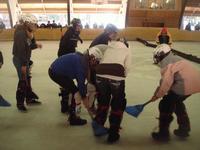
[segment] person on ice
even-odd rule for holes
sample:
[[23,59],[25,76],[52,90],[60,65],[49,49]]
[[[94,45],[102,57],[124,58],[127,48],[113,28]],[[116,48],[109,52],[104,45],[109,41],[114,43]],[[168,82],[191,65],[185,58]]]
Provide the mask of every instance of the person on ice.
[[108,24],[104,30],[104,32],[95,38],[92,42],[89,47],[90,47],[90,48],[99,44],[103,44],[108,45],[109,42],[113,40],[117,37],[118,30],[116,26],[112,24]]
[[[115,25],[111,24],[108,24],[104,30],[104,32],[97,36],[92,42],[89,47],[90,48],[91,48],[98,45],[108,45],[108,43],[117,38],[118,30],[118,29]],[[95,84],[96,80],[96,75],[95,70],[91,70],[90,79],[90,81],[88,81],[88,86],[92,87],[92,90],[96,90],[96,86],[95,88],[96,82]],[[91,107],[90,108],[91,112],[92,111],[95,115],[96,111],[95,101],[93,101],[93,103]]]
[[[66,54],[73,53],[77,50],[76,49],[78,41],[81,41],[79,42],[83,43],[82,38],[81,40],[80,35],[79,37],[82,27],[81,20],[76,18],[74,18],[71,22],[72,26],[69,27],[65,33],[61,38],[60,40],[58,54],[57,52],[58,57],[59,57]],[[61,106],[61,112],[64,113],[68,113],[69,109],[69,94],[67,94],[67,92],[64,88],[60,88],[60,91],[59,96],[61,96],[61,102],[60,100]]]
[[13,63],[16,69],[18,76],[19,80],[16,93],[17,106],[18,110],[22,111],[23,112],[27,112],[27,110],[24,104],[24,100],[26,100],[27,105],[37,104],[41,104],[41,102],[37,101],[38,97],[33,91],[31,86],[30,67],[29,69],[30,65],[29,66],[32,50],[37,48],[41,48],[43,46],[40,44],[35,42],[34,39],[33,32],[36,30],[37,26],[37,19],[34,15],[28,14],[24,14],[20,16],[20,17],[21,24],[17,26],[14,33],[13,54]]
[[[76,110],[76,103],[82,101],[86,108],[88,108],[88,100],[86,87],[85,83],[86,77],[87,79],[91,68],[98,64],[99,60],[100,57],[101,59],[101,52],[91,51],[89,53],[83,54],[77,52],[64,55],[56,59],[51,65],[49,69],[49,75],[51,79],[59,85],[66,90],[66,94],[72,93],[72,98],[70,102],[69,113],[69,118],[68,118],[70,125],[83,125],[87,123],[87,120],[83,119],[82,119],[77,115]],[[77,82],[77,87],[75,84],[73,80],[75,79]]]
[[[125,88],[125,79],[130,68],[132,55],[130,50],[124,42],[120,41],[113,41],[108,45],[100,62],[95,68],[96,72],[96,85],[98,93],[98,105],[96,115],[92,124],[95,136],[100,136],[104,135],[108,133],[107,143],[113,143],[119,140],[120,137],[119,132],[120,126],[125,108],[126,107]],[[104,125],[106,121],[108,113],[110,106],[111,108],[109,119],[110,126],[109,128],[109,132],[104,126]]]
[[158,64],[161,69],[161,77],[160,84],[155,91],[151,99],[153,102],[161,98],[159,105],[159,132],[152,132],[152,139],[159,141],[168,141],[170,138],[169,128],[173,118],[172,114],[175,113],[177,118],[178,128],[174,130],[174,134],[179,137],[188,137],[191,129],[190,124],[189,118],[184,101],[190,96],[195,93],[200,92],[200,73],[195,69],[193,67],[189,62],[173,54],[169,45],[165,44],[160,44],[155,50],[153,57],[155,64]]
[[167,44],[171,46],[172,42],[172,40],[171,35],[166,27],[163,27],[159,33],[157,34],[156,38],[156,42],[158,45],[161,44]]

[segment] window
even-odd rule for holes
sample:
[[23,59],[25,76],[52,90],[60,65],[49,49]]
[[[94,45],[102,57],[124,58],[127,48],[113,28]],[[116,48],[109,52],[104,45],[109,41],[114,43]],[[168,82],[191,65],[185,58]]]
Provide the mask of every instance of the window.
[[165,9],[163,10],[175,9],[175,0],[135,0],[135,8],[140,9]]

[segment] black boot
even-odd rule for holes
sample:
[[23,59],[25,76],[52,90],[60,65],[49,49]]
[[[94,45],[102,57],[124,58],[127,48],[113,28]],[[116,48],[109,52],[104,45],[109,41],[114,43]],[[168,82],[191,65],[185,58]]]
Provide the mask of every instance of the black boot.
[[107,142],[111,144],[115,143],[116,142],[120,139],[119,128],[117,127],[113,127],[111,126],[108,133],[110,133],[108,135]]
[[77,126],[75,125],[79,126],[87,124],[87,120],[83,119],[82,119],[79,117],[75,115],[70,115],[69,120],[70,125],[74,125]]
[[166,142],[170,140],[169,131],[165,130],[167,131],[164,131],[160,130],[159,132],[152,132],[151,136],[152,136],[153,139],[157,141]]
[[187,130],[182,129],[178,128],[180,129],[175,129],[174,132],[175,135],[179,137],[184,138],[189,137],[189,131]]
[[70,111],[69,120],[68,118],[70,125],[77,125],[77,126],[81,125],[85,125],[87,122],[87,120],[83,119],[82,119],[76,115],[76,105],[74,97],[72,97],[71,102]]
[[26,104],[29,105],[40,105],[41,103],[41,102],[34,99],[27,99],[26,97]]
[[179,137],[184,138],[189,137],[190,127],[190,123],[188,115],[184,115],[182,116],[177,116],[177,121],[179,125],[179,128],[174,130],[174,134]]
[[61,98],[62,98],[60,102],[61,106],[61,112],[64,113],[69,113],[69,95],[65,89],[61,89],[61,93],[60,91],[59,96],[61,96]]
[[31,99],[39,99],[38,95],[31,90],[26,94],[28,94],[27,97]]
[[17,107],[19,111],[23,112],[27,112],[27,110],[25,106],[24,105],[25,93],[23,91],[19,90],[17,90],[16,95],[17,103]]
[[31,84],[31,78],[33,77],[29,76],[28,79],[27,93],[27,97],[30,99],[39,99],[38,95],[37,94],[33,92]]
[[116,142],[120,139],[119,128],[120,130],[120,125],[122,120],[123,114],[123,110],[120,109],[114,110],[112,106],[113,106],[113,102],[115,101],[112,101],[111,104],[111,110],[110,114],[109,119],[110,126],[109,133],[107,140],[107,142],[111,144]]
[[182,102],[181,104],[183,105],[181,105],[177,108],[175,112],[177,116],[177,122],[179,126],[177,130],[176,128],[174,131],[174,134],[179,137],[184,138],[189,137],[189,133],[191,129],[190,125],[190,121],[187,113],[185,105]]
[[27,110],[25,106],[23,105],[17,105],[18,110],[22,112],[27,112]]
[[153,139],[157,141],[166,142],[170,140],[169,127],[169,126],[173,119],[172,115],[168,114],[170,115],[165,114],[161,114],[159,120],[159,130],[158,132],[154,132],[151,134]]

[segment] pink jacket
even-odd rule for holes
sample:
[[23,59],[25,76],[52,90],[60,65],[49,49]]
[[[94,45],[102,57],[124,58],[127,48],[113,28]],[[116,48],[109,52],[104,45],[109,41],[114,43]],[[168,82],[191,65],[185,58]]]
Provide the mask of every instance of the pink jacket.
[[189,62],[178,57],[171,53],[161,61],[161,76],[160,85],[155,92],[155,94],[154,95],[159,98],[164,96],[170,90],[174,92],[179,95],[189,95],[200,92],[200,73],[195,69],[193,67]]

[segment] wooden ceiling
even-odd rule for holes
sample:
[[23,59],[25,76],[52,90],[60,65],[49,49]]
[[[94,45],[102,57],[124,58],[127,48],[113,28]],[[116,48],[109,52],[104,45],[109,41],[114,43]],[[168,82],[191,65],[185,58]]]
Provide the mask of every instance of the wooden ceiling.
[[[110,13],[119,13],[121,9],[122,5],[122,1],[124,1],[124,0],[70,0],[70,1],[72,5],[71,11],[77,13],[97,13],[101,12]],[[67,13],[67,1],[69,0],[18,0],[19,5],[22,11],[22,12],[35,13]],[[4,14],[7,10],[7,8],[1,4],[0,9],[1,9],[0,12],[4,12]],[[5,3],[4,5],[6,4],[6,0],[0,0],[0,3]],[[105,3],[98,3],[101,1],[105,1],[106,3],[106,5],[103,4]],[[94,1],[99,2],[94,5]]]
[[[67,0],[18,0],[19,3],[42,3],[40,2],[47,3],[67,3]],[[91,0],[71,0],[73,4],[74,3],[85,3],[89,4],[93,1]],[[107,0],[108,2],[108,4],[121,4],[121,1],[123,0]]]
[[191,16],[200,16],[200,0],[187,0],[186,6],[185,9],[184,15]]
[[200,0],[187,0],[187,2],[186,6],[191,7],[200,7]]

